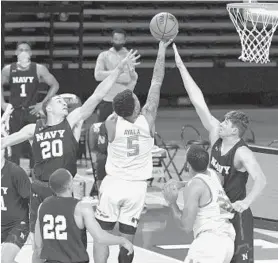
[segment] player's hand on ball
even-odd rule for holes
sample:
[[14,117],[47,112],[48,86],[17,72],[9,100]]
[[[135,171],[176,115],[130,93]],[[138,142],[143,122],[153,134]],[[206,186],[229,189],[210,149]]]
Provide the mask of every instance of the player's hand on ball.
[[132,254],[134,250],[133,245],[129,240],[125,239],[124,242],[124,244],[122,246],[126,249],[128,250],[128,255],[131,255]]
[[172,46],[174,51],[175,56],[175,60],[177,67],[184,66],[184,64],[179,54],[176,46],[174,42]]
[[179,191],[178,187],[174,183],[170,183],[170,184],[167,185],[167,183],[164,187],[163,192],[164,197],[167,203],[168,202],[170,204],[176,203],[178,196]]
[[131,49],[125,58],[119,63],[118,68],[121,70],[123,70],[126,65],[129,64],[130,67],[134,67],[140,64],[141,63],[137,61],[140,57],[139,53],[137,56],[137,50],[133,51],[133,49]]
[[159,43],[159,49],[166,49],[173,41],[173,39],[170,39],[170,40],[166,42],[167,41],[161,40]]
[[237,201],[233,203],[232,204],[233,207],[235,211],[236,211],[240,213],[241,213],[249,208],[249,204],[246,201],[242,200],[243,201]]
[[178,190],[179,190],[185,186],[185,182],[178,181],[173,179],[169,179],[171,180],[168,180],[164,187],[171,185],[175,186]]

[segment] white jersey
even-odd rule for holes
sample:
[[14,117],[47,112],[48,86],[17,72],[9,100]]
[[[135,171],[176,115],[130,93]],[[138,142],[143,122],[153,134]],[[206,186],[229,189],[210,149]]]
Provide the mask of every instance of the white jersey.
[[152,177],[152,171],[153,167],[152,158],[152,149],[154,145],[154,139],[151,135],[149,125],[146,119],[143,115],[140,115],[134,123],[130,123],[121,117],[118,117],[116,124],[115,137],[113,141],[108,143],[108,155],[106,163],[106,171],[107,175],[114,176],[125,180],[138,181],[146,180]]
[[235,231],[232,224],[230,223],[229,219],[233,219],[234,215],[231,211],[233,210],[231,203],[225,192],[215,171],[208,168],[209,174],[198,174],[192,179],[198,178],[205,182],[209,188],[211,193],[211,199],[207,205],[200,207],[193,227],[194,237],[196,238],[201,232],[205,232],[210,231],[220,233],[218,234],[224,233],[228,234],[233,240],[235,237]]

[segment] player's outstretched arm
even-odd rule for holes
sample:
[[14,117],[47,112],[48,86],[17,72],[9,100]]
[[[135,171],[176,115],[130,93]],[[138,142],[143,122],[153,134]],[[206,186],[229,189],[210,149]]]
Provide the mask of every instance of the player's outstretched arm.
[[136,62],[140,55],[137,55],[137,51],[135,51],[131,50],[128,54],[111,74],[99,84],[94,92],[85,102],[82,106],[76,109],[69,114],[67,118],[72,128],[75,124],[83,120],[83,121],[90,117],[99,103],[101,102],[104,97],[109,91],[115,83],[118,77],[123,70],[125,65],[130,61],[135,65],[139,64],[140,63]]
[[3,149],[11,146],[16,145],[27,140],[30,140],[34,135],[36,124],[29,124],[25,126],[21,129],[21,130],[3,138],[1,138],[1,149]]
[[[113,71],[114,70],[107,71],[105,65],[105,58],[107,54],[105,50],[104,52],[100,53],[97,59],[95,69],[94,75],[96,80],[98,81],[102,81],[108,77]],[[118,83],[124,84],[128,84],[131,80],[131,77],[129,72],[122,72],[116,81]]]
[[165,73],[165,55],[168,45],[173,41],[171,40],[166,43],[167,42],[160,41],[159,46],[157,57],[154,68],[153,73],[150,90],[149,89],[147,100],[145,105],[142,110],[142,113],[146,118],[149,124],[151,130],[153,128],[155,121],[159,104],[160,98],[160,94],[161,88]]
[[131,242],[124,238],[119,236],[117,236],[110,234],[102,229],[96,220],[94,216],[94,212],[92,207],[91,204],[81,203],[80,201],[79,205],[83,207],[80,207],[80,209],[84,222],[86,228],[96,242],[106,245],[119,245],[124,247],[128,250],[130,255],[133,251],[133,246]]
[[214,117],[212,115],[209,110],[204,98],[203,94],[201,90],[191,76],[184,64],[179,54],[175,44],[173,44],[174,54],[175,52],[175,58],[176,64],[180,72],[184,85],[185,88],[188,94],[190,99],[196,110],[199,117],[200,117],[201,121],[205,128],[205,129],[209,131],[209,133],[214,133],[216,128],[217,130],[220,122]]
[[5,111],[9,103],[5,102],[4,95],[4,87],[3,89],[4,85],[5,85],[9,83],[10,69],[10,65],[5,66],[2,70],[1,75],[1,107],[3,111]]
[[242,212],[250,207],[250,206],[262,192],[266,185],[266,178],[257,160],[256,159],[254,154],[249,148],[245,147],[241,147],[236,151],[235,158],[235,162],[238,163],[247,170],[248,174],[250,174],[254,182],[251,190],[244,200],[233,203],[233,206],[236,211],[241,212]]

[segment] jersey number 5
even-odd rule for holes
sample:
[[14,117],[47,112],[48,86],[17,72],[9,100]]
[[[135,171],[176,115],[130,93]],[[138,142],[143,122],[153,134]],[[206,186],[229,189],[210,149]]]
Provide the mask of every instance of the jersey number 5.
[[127,137],[127,148],[128,150],[132,150],[133,151],[128,151],[127,155],[128,157],[135,156],[139,154],[139,146],[138,141],[139,143],[139,137],[138,135],[134,135],[134,136]]
[[54,157],[59,157],[63,155],[63,145],[61,140],[59,139],[57,139],[50,142],[51,141],[45,141],[40,144],[40,146],[42,149],[42,158],[44,159],[48,159]]
[[61,215],[57,215],[54,219],[53,215],[47,214],[45,216],[44,214],[43,221],[44,224],[43,229],[43,239],[50,239],[63,240],[67,240],[67,232],[65,231],[67,227],[66,220],[67,219],[63,216]]

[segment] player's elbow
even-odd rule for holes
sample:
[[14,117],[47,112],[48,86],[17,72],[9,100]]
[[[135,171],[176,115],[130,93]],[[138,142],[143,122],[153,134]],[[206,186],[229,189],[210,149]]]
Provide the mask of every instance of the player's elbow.
[[102,71],[98,69],[95,69],[94,76],[97,82],[98,81],[103,81],[105,78],[102,73]]

